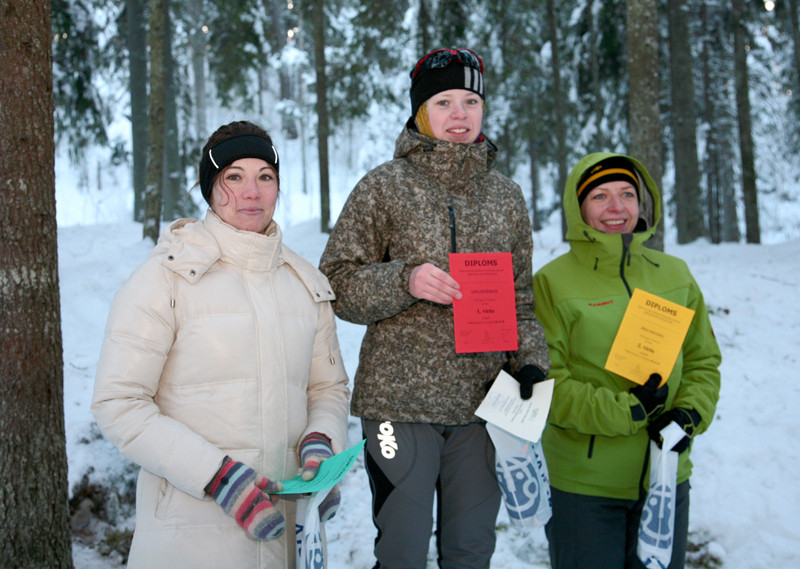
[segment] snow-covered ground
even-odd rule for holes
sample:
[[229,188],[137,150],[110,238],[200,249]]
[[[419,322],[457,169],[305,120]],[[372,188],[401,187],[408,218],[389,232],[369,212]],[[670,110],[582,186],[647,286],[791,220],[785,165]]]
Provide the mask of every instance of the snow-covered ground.
[[[800,277],[800,240],[769,245],[709,244],[702,241],[683,246],[667,245],[666,251],[685,259],[703,289],[723,355],[723,384],[716,420],[708,432],[697,439],[694,447],[690,539],[702,545],[699,555],[718,559],[723,569],[797,569],[800,565],[800,524],[796,524],[796,511],[800,503],[800,487],[795,478],[800,470],[800,382],[796,381],[800,348],[800,306],[796,294]],[[60,227],[58,236],[64,345],[65,408],[70,487],[76,486],[87,473],[89,482],[120,484],[132,475],[123,458],[98,432],[89,411],[95,368],[111,297],[132,270],[147,257],[152,246],[141,238],[141,225],[129,221],[112,224]],[[329,568],[367,569],[373,567],[370,491],[361,460],[342,482],[343,503],[336,518],[328,524]],[[502,569],[514,567],[548,568],[545,534],[541,529],[524,538],[508,527],[503,509],[498,518],[498,543],[491,567]],[[286,243],[316,264],[326,241],[315,219],[284,228]],[[77,569],[112,569],[120,566],[118,556],[100,556],[94,535],[75,539],[74,558]],[[566,251],[554,222],[551,228],[535,234],[534,268]],[[348,372],[353,377],[364,327],[339,321],[339,337]],[[361,439],[360,424],[351,418],[350,444]],[[121,519],[119,527],[130,527],[131,519]],[[433,547],[428,567],[435,567]]]

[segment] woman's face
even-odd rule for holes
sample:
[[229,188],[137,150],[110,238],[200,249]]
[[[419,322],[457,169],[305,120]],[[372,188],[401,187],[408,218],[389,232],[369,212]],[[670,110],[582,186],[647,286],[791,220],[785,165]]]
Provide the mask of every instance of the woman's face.
[[638,196],[635,189],[630,183],[622,181],[612,181],[600,185],[590,191],[581,205],[581,213],[584,220],[588,225],[604,233],[632,233],[637,223],[639,214]]
[[263,233],[271,222],[275,209],[279,188],[277,171],[268,163],[260,158],[244,158],[235,161],[225,168],[217,177],[212,188],[211,197],[211,209],[225,222],[237,229]]
[[426,101],[428,117],[433,134],[438,139],[451,142],[472,143],[478,138],[482,128],[483,106],[483,101],[476,93],[463,89],[453,89],[440,92]]

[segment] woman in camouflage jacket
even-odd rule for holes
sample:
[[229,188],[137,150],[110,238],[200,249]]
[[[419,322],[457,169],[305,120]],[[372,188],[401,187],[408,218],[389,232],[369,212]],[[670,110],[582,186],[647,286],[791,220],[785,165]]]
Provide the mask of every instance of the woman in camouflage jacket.
[[[342,319],[367,326],[355,379],[352,413],[361,418],[367,443],[367,468],[373,492],[374,520],[379,531],[375,549],[379,567],[425,567],[432,524],[430,515],[434,491],[438,496],[437,541],[441,566],[488,567],[494,547],[494,528],[500,497],[494,473],[494,450],[481,420],[473,414],[486,393],[486,387],[506,365],[521,384],[521,396],[529,397],[532,384],[545,378],[549,364],[546,340],[534,313],[532,286],[532,235],[525,202],[518,185],[492,168],[497,149],[481,132],[483,112],[483,67],[479,57],[469,50],[437,50],[419,60],[412,73],[412,117],[397,140],[394,158],[371,171],[355,186],[336,223],[319,265],[336,292],[335,313]],[[519,345],[516,352],[455,353],[452,300],[460,298],[457,282],[450,277],[448,254],[452,252],[512,252]]]

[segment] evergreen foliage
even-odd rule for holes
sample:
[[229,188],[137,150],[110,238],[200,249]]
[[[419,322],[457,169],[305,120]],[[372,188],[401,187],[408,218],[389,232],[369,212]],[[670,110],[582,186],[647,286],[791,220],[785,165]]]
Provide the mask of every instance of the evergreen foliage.
[[[586,153],[601,150],[662,156],[665,211],[671,227],[678,226],[687,240],[703,234],[715,242],[739,239],[744,210],[734,77],[733,16],[730,2],[707,0],[691,5],[689,17],[691,76],[681,78],[694,95],[682,107],[696,116],[676,116],[671,103],[669,36],[669,3],[659,2],[658,42],[660,57],[658,64],[661,142],[658,148],[639,149],[631,145],[629,90],[628,0],[552,2],[553,21],[546,2],[464,0],[325,0],[325,77],[329,136],[337,139],[367,128],[377,137],[388,136],[379,116],[404,116],[408,107],[408,71],[420,54],[437,47],[472,47],[486,62],[487,102],[486,132],[500,148],[498,167],[518,180],[528,192],[533,219],[559,208],[562,171]],[[229,110],[248,117],[266,117],[268,128],[290,140],[300,138],[312,149],[317,131],[316,80],[311,2],[284,0],[171,0],[171,84],[168,89],[170,144],[180,155],[171,157],[169,179],[185,186],[192,183],[186,173],[207,133],[207,109]],[[116,122],[128,88],[127,25],[122,0],[52,0],[52,19],[57,141],[66,144],[75,160],[88,145],[118,146],[117,159],[129,159],[131,152],[119,141],[109,141],[108,126]],[[752,127],[756,140],[768,146],[755,149],[757,192],[782,192],[781,181],[800,179],[800,104],[798,100],[800,60],[797,0],[793,0],[768,13],[762,1],[745,2],[740,22],[746,35]],[[673,186],[686,161],[674,152],[674,124],[695,123],[700,185],[685,188],[686,195],[697,195],[703,211],[701,222],[691,208],[684,215]],[[781,168],[767,168],[766,157]]]

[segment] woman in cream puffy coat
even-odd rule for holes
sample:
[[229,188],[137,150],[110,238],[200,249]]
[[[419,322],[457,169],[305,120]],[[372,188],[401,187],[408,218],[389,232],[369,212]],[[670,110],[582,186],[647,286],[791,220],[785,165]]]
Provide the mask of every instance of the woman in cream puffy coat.
[[[250,123],[233,123],[218,130],[223,140],[239,137],[225,152],[217,151],[214,135],[206,146],[213,165],[210,179],[201,178],[201,189],[212,207],[203,221],[178,220],[165,229],[150,258],[138,268],[114,298],[98,368],[92,410],[103,433],[129,459],[141,466],[137,488],[137,517],[129,568],[232,567],[275,568],[294,567],[294,503],[289,497],[275,502],[289,529],[277,539],[254,540],[206,492],[228,455],[274,481],[295,477],[300,470],[299,447],[307,434],[321,433],[330,440],[334,452],[341,451],[346,441],[348,390],[346,373],[342,364],[331,305],[334,296],[325,277],[282,243],[281,230],[272,218],[277,197],[277,156],[267,134]],[[221,175],[234,188],[227,200],[217,199]],[[238,184],[248,184],[247,165],[257,164],[255,182],[240,193]],[[253,135],[269,142],[268,148]]]

